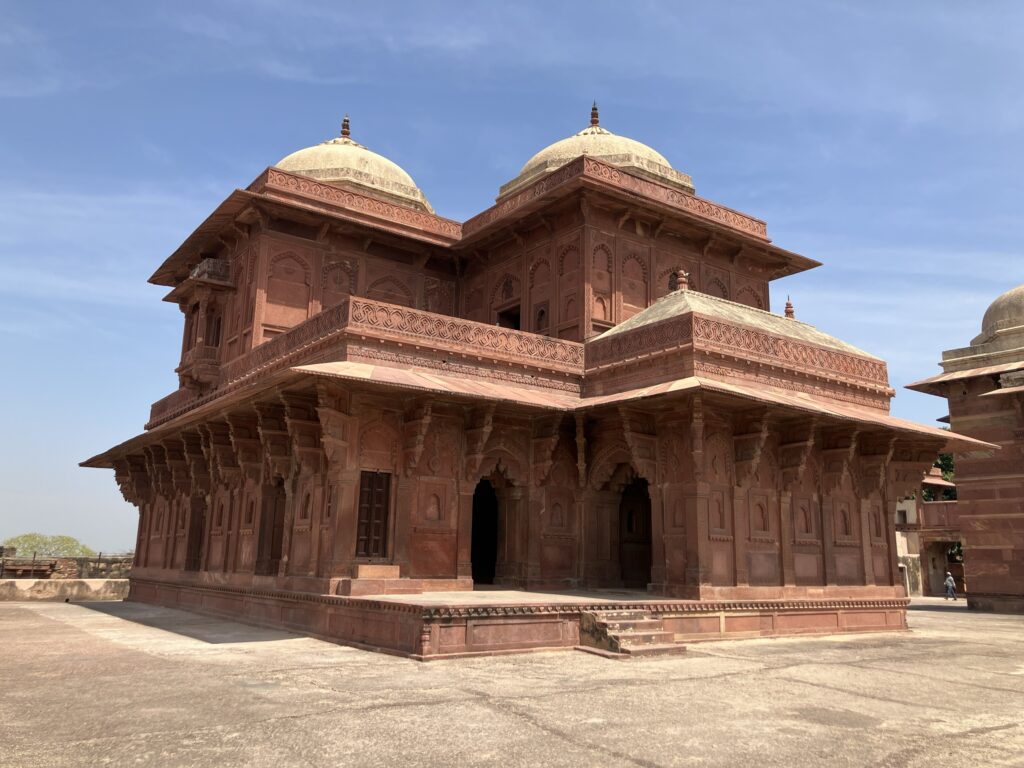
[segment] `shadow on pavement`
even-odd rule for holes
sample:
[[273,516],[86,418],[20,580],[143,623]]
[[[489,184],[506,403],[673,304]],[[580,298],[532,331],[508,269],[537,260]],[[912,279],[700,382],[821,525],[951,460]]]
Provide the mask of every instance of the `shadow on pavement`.
[[205,616],[177,609],[132,602],[113,601],[109,602],[87,602],[73,603],[77,606],[108,615],[122,620],[173,633],[211,644],[266,642],[293,639],[301,636],[286,631],[245,625],[231,620]]
[[961,598],[955,601],[912,601],[908,608],[911,611],[953,612],[968,612],[966,599]]

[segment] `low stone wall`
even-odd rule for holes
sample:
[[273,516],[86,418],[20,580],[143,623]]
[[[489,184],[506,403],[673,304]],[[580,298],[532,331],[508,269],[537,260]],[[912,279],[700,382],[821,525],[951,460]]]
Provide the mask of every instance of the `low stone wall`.
[[218,586],[187,585],[133,577],[129,600],[167,606],[256,625],[290,630],[334,642],[426,660],[575,647],[580,644],[580,621],[585,610],[642,610],[663,621],[666,630],[673,632],[676,642],[793,635],[906,630],[906,599],[838,599],[767,601],[676,601],[655,599],[617,603],[443,606],[425,606],[388,600]]
[[18,555],[13,548],[0,548],[0,576],[0,580],[16,578],[61,580],[74,579],[86,580],[125,579],[129,577],[133,563],[133,556],[81,557],[77,558],[42,556],[37,557]]
[[129,586],[129,579],[0,579],[0,601],[70,601],[74,602],[87,601],[108,601],[123,600],[128,596]]

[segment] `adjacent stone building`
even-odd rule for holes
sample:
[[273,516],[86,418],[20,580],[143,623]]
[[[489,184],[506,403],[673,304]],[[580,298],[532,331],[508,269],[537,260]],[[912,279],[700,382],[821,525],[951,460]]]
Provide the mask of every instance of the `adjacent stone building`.
[[961,444],[955,455],[959,524],[963,540],[963,555],[969,607],[984,610],[1024,612],[1024,284],[1006,292],[993,302],[984,315],[981,332],[968,347],[943,351],[940,375],[911,384],[909,388],[947,398],[952,430],[1000,446],[999,452],[977,451]]
[[[905,628],[905,592],[897,571],[893,510],[944,447],[975,442],[889,416],[890,387],[885,362],[797,319],[769,312],[769,282],[819,265],[771,243],[764,222],[695,195],[692,179],[651,148],[601,128],[595,106],[589,127],[540,151],[499,192],[496,204],[463,223],[439,217],[404,170],[352,140],[347,119],[339,137],[290,155],[226,199],[152,275],[185,316],[178,389],[153,405],[146,431],[84,463],[113,469],[122,492],[141,512],[131,597],[259,621],[422,657],[578,645],[591,590],[614,608],[642,610],[673,638]],[[467,592],[482,583],[550,593],[492,600]]]

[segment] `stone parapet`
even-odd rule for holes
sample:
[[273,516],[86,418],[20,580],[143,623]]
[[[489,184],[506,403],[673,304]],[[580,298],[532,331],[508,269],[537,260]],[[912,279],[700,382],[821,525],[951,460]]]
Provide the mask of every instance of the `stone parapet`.
[[129,590],[129,579],[0,579],[0,601],[59,601],[63,602],[123,600],[127,597]]

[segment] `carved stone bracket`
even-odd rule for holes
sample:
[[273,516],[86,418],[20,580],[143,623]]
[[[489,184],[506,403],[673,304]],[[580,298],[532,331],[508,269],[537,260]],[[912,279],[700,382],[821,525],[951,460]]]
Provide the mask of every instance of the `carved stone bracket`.
[[856,474],[858,495],[862,498],[866,498],[882,490],[887,478],[888,468],[893,455],[896,439],[895,434],[878,435],[862,435],[859,444],[857,468]]
[[151,500],[152,487],[146,465],[146,457],[139,454],[130,454],[121,459],[114,460],[115,479],[124,499],[129,503],[139,507]]
[[534,435],[532,439],[533,474],[535,485],[540,486],[545,482],[554,463],[554,452],[561,436],[560,427],[564,416],[560,414],[538,418],[534,423]]
[[329,466],[345,466],[348,461],[349,451],[356,439],[357,420],[348,413],[349,405],[347,393],[342,390],[336,390],[324,382],[318,382],[318,404],[317,411],[320,421],[324,454]]
[[812,418],[795,425],[787,431],[790,439],[780,444],[779,449],[781,475],[784,490],[791,490],[800,484],[803,478],[811,452],[815,444],[817,419]]
[[192,484],[193,494],[202,495],[209,495],[211,488],[211,476],[209,460],[203,449],[203,437],[198,431],[188,430],[181,434],[184,455],[187,463]]
[[230,414],[227,418],[231,443],[235,450],[236,457],[244,479],[256,483],[260,482],[264,465],[262,445],[260,439],[258,421],[255,412],[237,412]]
[[285,415],[284,406],[278,402],[262,402],[255,405],[258,421],[258,429],[266,463],[267,479],[278,478],[287,480],[291,477],[293,461]]
[[324,456],[321,437],[321,427],[317,411],[317,398],[315,394],[288,392],[280,392],[280,399],[284,406],[286,423],[292,451],[299,474],[313,474],[321,470]]
[[487,443],[493,428],[493,419],[496,406],[492,403],[480,409],[475,410],[470,417],[471,427],[466,430],[466,474],[467,480],[475,480],[485,454]]
[[413,404],[411,412],[406,418],[404,425],[404,463],[406,476],[411,476],[419,463],[425,444],[425,440],[432,418],[432,406],[430,400],[424,400]]
[[849,475],[853,458],[856,452],[859,428],[855,426],[845,426],[823,430],[822,437],[822,455],[823,459],[822,474],[823,489],[827,493],[836,489],[842,483],[845,476]]
[[652,483],[656,481],[657,457],[657,438],[653,431],[653,425],[644,422],[645,416],[629,409],[620,407],[619,412],[622,424],[624,439],[630,451],[634,467],[639,474],[649,479]]
[[733,436],[733,443],[736,483],[737,487],[746,487],[759,470],[763,453],[771,427],[767,412],[763,412],[740,423],[737,430]]
[[941,445],[937,443],[923,443],[905,440],[897,440],[894,446],[892,457],[887,468],[887,495],[890,502],[909,497],[920,489],[923,474],[934,462],[937,455],[941,449]]
[[207,456],[210,460],[212,479],[229,487],[236,487],[241,483],[242,477],[241,472],[231,440],[230,428],[226,421],[210,420],[201,425],[206,437]]
[[174,492],[186,495],[193,495],[192,482],[182,440],[170,438],[159,441],[164,450],[165,460],[171,474],[171,486]]
[[174,490],[170,468],[166,462],[166,454],[162,445],[154,444],[143,448],[147,472],[154,490],[159,494],[166,497],[174,496]]

